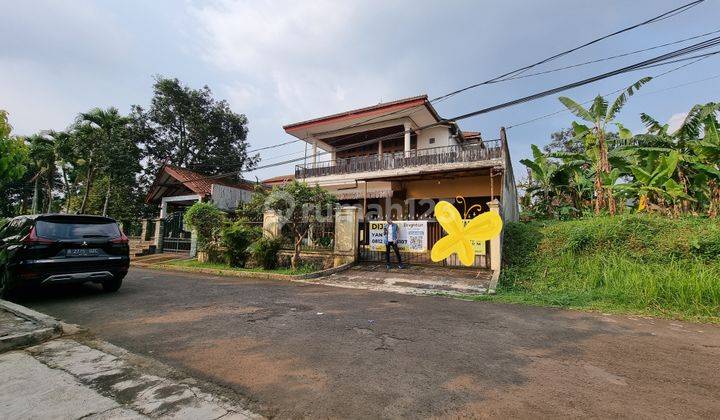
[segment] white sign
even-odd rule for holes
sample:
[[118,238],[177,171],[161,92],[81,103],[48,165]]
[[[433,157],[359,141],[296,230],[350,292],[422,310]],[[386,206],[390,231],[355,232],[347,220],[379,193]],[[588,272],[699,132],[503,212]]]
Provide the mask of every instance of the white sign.
[[[426,252],[428,240],[427,236],[427,221],[396,221],[395,223],[398,227],[398,239],[397,243],[400,250],[406,252]],[[387,222],[380,221],[376,222],[370,222],[369,231],[369,248],[373,251],[385,251],[386,247],[384,240],[384,229]]]

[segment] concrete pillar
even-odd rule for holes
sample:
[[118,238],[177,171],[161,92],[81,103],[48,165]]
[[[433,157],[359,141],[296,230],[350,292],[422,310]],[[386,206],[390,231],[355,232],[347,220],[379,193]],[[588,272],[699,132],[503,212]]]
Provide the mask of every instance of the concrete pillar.
[[[498,236],[490,241],[490,251],[489,255],[490,259],[490,268],[493,273],[488,292],[490,293],[494,293],[498,282],[501,268],[502,258],[502,243],[503,231]],[[500,202],[496,198],[488,203],[489,211],[498,213],[502,217]]]
[[382,140],[378,142],[378,158],[381,162],[383,158],[382,153],[383,155],[383,142]]
[[190,253],[190,257],[194,259],[197,255],[197,245],[198,237],[197,230],[192,228],[191,232]]
[[336,165],[337,164],[336,159],[337,159],[336,150],[334,149],[330,152],[330,156],[332,163],[332,165]]
[[263,215],[263,235],[267,237],[278,237],[281,233],[281,229],[282,227],[280,222],[279,215],[275,211],[271,210],[266,210]]
[[168,204],[167,203],[164,199],[161,201],[160,216],[158,217],[163,218],[167,217],[167,208]]
[[163,252],[164,230],[163,218],[159,218],[155,220],[155,233],[154,244],[156,247],[156,252],[159,253]]
[[410,155],[411,143],[411,134],[410,130],[411,128],[411,124],[409,123],[404,123],[404,131],[405,129],[404,138],[404,145],[405,157],[409,157]]
[[142,219],[141,222],[141,241],[145,241],[149,239],[148,236],[148,224],[149,220],[147,219]]
[[339,209],[335,216],[335,230],[334,253],[333,263],[334,267],[357,261],[359,248],[358,244],[359,214],[359,208],[352,206],[344,206]]
[[315,167],[317,162],[317,140],[314,140],[313,138],[313,157],[312,161],[313,163],[313,167]]

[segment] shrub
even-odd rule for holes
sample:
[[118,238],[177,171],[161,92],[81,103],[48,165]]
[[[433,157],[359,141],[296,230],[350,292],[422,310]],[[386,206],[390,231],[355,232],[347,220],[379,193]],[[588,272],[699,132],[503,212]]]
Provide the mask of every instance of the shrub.
[[505,224],[504,230],[503,247],[503,264],[507,266],[524,265],[530,263],[542,238],[538,225],[531,223],[510,222]]
[[244,220],[240,220],[224,227],[221,232],[221,242],[225,249],[224,252],[227,264],[236,267],[242,267],[244,266],[249,254],[248,248],[251,244],[259,239],[262,233],[260,228],[248,225]]
[[184,214],[184,222],[186,226],[196,230],[197,234],[197,245],[199,251],[208,251],[215,241],[224,221],[225,214],[211,203],[195,202]]
[[250,253],[257,264],[267,270],[274,269],[277,265],[279,252],[281,248],[282,242],[281,238],[262,237],[249,246]]

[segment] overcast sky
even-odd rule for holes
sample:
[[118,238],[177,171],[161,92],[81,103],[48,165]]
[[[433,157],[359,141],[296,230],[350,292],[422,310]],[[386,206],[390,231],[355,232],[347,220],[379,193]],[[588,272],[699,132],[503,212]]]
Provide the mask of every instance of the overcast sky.
[[[182,1],[178,0],[64,1],[0,0],[0,109],[6,109],[17,134],[29,134],[46,129],[65,129],[77,113],[91,108],[115,106],[127,114],[132,104],[147,106],[151,98],[153,75],[176,77],[193,88],[208,84],[217,98],[228,100],[234,111],[248,115],[251,149],[289,140],[281,125],[345,110],[424,93],[433,97],[536,61],[589,40],[639,22],[690,1],[661,0],[557,1],[506,0],[490,1]],[[635,133],[643,130],[638,114],[645,111],[662,121],[676,120],[694,104],[720,100],[720,78],[673,88],[678,85],[720,75],[720,56],[716,56],[654,80],[630,101],[618,118]],[[615,37],[543,66],[544,70],[639,49],[720,29],[720,3],[710,0],[683,14]],[[448,117],[495,104],[646,59],[688,44],[684,44],[583,67],[475,89],[436,105],[441,116]],[[486,139],[497,138],[500,126],[510,126],[563,108],[555,96],[460,122],[462,129],[481,131]],[[525,172],[516,161],[528,155],[530,143],[545,144],[552,132],[571,125],[571,114],[563,113],[508,130],[516,174]],[[616,77],[564,93],[580,102],[622,88],[643,76],[661,73],[666,67]],[[303,146],[298,143],[262,153],[263,165],[303,155]],[[292,172],[293,164],[244,174],[245,178],[263,178]]]

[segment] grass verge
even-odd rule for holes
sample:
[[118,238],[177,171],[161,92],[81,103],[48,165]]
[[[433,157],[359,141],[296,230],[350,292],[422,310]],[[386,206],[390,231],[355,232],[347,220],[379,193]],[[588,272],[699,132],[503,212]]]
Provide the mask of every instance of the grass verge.
[[474,300],[494,301],[656,316],[704,322],[720,323],[720,221],[692,218],[675,220],[643,215],[613,217],[598,217],[566,222],[557,222],[508,224],[504,250],[505,266],[496,295],[473,297]]
[[182,260],[178,260],[170,261],[164,264],[185,267],[221,270],[225,270],[245,272],[266,273],[290,275],[295,275],[308,274],[317,271],[313,266],[305,265],[301,265],[297,270],[293,270],[290,268],[278,268],[270,270],[266,270],[260,267],[254,268],[247,268],[233,267],[226,264],[216,263],[206,263],[200,262],[194,259],[184,259]]

